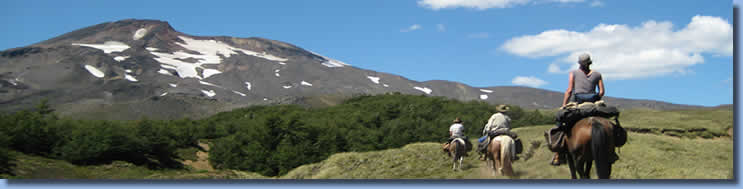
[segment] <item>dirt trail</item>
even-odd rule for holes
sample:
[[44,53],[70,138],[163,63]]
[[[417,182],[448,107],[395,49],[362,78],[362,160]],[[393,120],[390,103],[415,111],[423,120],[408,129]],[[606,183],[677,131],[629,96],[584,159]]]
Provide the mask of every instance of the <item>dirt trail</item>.
[[[493,176],[492,175],[492,168],[491,168],[488,166],[486,161],[481,161],[481,164],[479,168],[479,174],[480,178],[497,178]],[[479,159],[478,161],[480,161]]]
[[203,143],[199,141],[198,145],[203,149],[206,151],[203,151],[200,150],[196,152],[197,159],[196,161],[186,160],[182,163],[184,164],[192,167],[196,170],[206,170],[210,172],[215,171],[215,170],[210,164],[208,160],[209,154],[208,156],[208,152],[210,148],[208,144],[204,143]]

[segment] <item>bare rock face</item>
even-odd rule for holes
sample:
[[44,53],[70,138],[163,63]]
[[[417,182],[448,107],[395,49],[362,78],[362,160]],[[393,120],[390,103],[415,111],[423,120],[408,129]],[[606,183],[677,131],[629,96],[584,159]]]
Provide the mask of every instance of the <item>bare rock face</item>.
[[[348,64],[284,42],[259,38],[212,37],[194,36],[178,32],[166,22],[151,20],[122,20],[83,28],[33,45],[0,51],[0,111],[13,111],[30,108],[42,99],[48,99],[60,114],[74,117],[100,119],[137,119],[143,117],[154,119],[166,119],[187,117],[196,118],[240,107],[271,104],[301,103],[306,97],[329,96],[352,96],[362,94],[381,94],[395,92],[433,96],[440,96],[467,101],[474,100],[492,103],[507,103],[529,108],[557,108],[562,98],[562,93],[523,87],[498,87],[476,88],[460,83],[445,81],[434,81],[418,82],[396,75],[358,68]],[[674,109],[691,107],[660,102],[608,98],[624,108],[642,107],[660,109]]]

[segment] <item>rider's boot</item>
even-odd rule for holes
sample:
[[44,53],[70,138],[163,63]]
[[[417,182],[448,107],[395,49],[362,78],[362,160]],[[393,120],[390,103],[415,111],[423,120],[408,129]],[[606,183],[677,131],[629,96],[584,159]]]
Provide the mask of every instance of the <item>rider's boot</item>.
[[614,150],[610,150],[609,159],[609,163],[612,164],[619,159],[619,158],[615,151]]
[[550,164],[554,166],[558,166],[560,165],[559,154],[560,153],[556,152],[555,153],[552,159],[551,160]]

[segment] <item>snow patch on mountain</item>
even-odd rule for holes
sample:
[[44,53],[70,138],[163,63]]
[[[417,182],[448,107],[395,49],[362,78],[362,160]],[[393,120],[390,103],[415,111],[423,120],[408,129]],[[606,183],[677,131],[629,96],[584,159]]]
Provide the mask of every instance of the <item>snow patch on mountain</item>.
[[136,31],[133,36],[133,40],[138,40],[145,36],[147,33],[147,29],[143,28],[141,28],[137,30]]
[[242,97],[246,96],[246,94],[236,91],[233,90],[232,92],[239,95],[244,96]]
[[345,64],[345,63],[332,59],[331,59],[327,60],[328,61],[322,63],[323,66],[324,64],[324,66],[332,68],[337,67],[343,67],[348,64]]
[[158,51],[159,49],[158,48],[150,47],[146,47],[145,49],[149,51]]
[[245,83],[248,90],[251,90],[252,86],[251,83],[246,81]]
[[171,76],[175,76],[173,74],[168,71],[161,68],[158,72],[158,73]]
[[222,72],[218,70],[214,69],[204,69],[202,73],[202,74],[204,78],[208,78],[209,77],[217,74],[221,74]]
[[268,60],[272,61],[276,61],[280,63],[278,64],[282,64],[283,61],[287,61],[289,59],[283,58],[269,54],[265,53],[267,52],[257,53],[252,51],[241,49],[237,49],[240,51],[241,51],[247,55],[254,56]]
[[161,97],[167,95],[168,93],[169,92],[164,92],[166,93],[163,93],[160,95]]
[[482,94],[481,96],[480,94],[480,99],[484,100],[488,99],[488,95],[486,94]]
[[481,92],[490,93],[492,93],[494,91],[485,89],[480,89]]
[[288,89],[292,87],[291,85],[287,85],[283,86],[284,89]]
[[418,86],[414,87],[414,89],[419,90],[425,93],[430,95],[433,92],[432,89],[424,87],[416,87]]
[[201,81],[198,82],[203,85],[211,86],[219,88],[224,88],[220,86],[212,83]]
[[125,79],[133,82],[137,82],[138,80],[134,77],[128,74],[125,74]]
[[310,86],[310,87],[313,86],[312,84],[305,81],[301,81],[301,85]]
[[107,41],[102,44],[88,44],[76,43],[72,43],[72,45],[88,47],[99,49],[104,51],[104,53],[109,54],[113,52],[121,52],[131,47],[121,42],[115,41]]
[[114,56],[114,60],[118,61],[119,62],[123,61],[130,57],[131,56],[116,56],[115,58]]
[[125,72],[128,73],[132,73],[133,71],[129,69],[126,69]]
[[[154,52],[150,52],[154,55],[158,57],[154,59],[161,63],[161,67],[173,69],[176,71],[181,78],[192,78],[203,79],[198,74],[196,68],[203,68],[197,62],[196,64],[192,63],[184,62],[177,58],[186,58],[184,57],[173,54],[162,53]],[[182,52],[180,54],[188,54]]]
[[168,84],[172,87],[177,87],[177,84],[170,83]]
[[387,84],[383,84],[384,87],[389,87],[389,85]]
[[202,93],[209,97],[214,97],[216,94],[217,93],[213,91],[215,90],[208,90],[210,91],[202,90],[201,91]]
[[322,57],[324,60],[321,64],[327,67],[333,68],[335,67],[339,67],[350,66],[350,64],[334,59],[327,57],[324,56],[314,52],[310,51],[313,54]]
[[[158,57],[154,59],[163,64],[173,67],[181,78],[190,78],[205,79],[214,75],[222,73],[217,70],[211,69],[206,69],[201,65],[208,64],[220,64],[222,61],[222,57],[227,58],[234,54],[241,52],[245,54],[262,58],[272,61],[287,61],[288,59],[282,58],[265,53],[266,52],[259,53],[248,50],[233,47],[220,41],[212,40],[199,40],[183,36],[178,36],[184,43],[176,42],[177,45],[189,50],[198,52],[200,54],[193,54],[182,51],[172,52],[174,53],[165,53],[155,52],[155,48],[148,48],[151,54],[152,54]],[[203,77],[199,76],[195,68],[205,69],[202,73]],[[186,62],[181,60],[190,58],[195,59],[195,63]]]
[[367,76],[367,78],[371,80],[372,82],[376,84],[381,84],[379,83],[380,77]]
[[85,69],[90,72],[93,76],[100,78],[103,78],[105,76],[104,72],[101,71],[95,67],[90,65],[84,65]]

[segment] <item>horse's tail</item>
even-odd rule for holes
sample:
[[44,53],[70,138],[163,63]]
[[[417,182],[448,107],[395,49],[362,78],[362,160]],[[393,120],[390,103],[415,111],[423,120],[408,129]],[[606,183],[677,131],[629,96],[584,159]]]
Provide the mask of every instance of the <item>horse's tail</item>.
[[512,138],[507,136],[503,136],[502,138],[501,136],[501,143],[500,156],[502,164],[502,167],[506,175],[513,175],[513,171],[511,166],[512,164],[512,159],[515,154],[514,152],[515,150],[514,145],[513,147],[514,142]]
[[595,161],[596,167],[596,172],[600,180],[601,179],[609,179],[611,170],[611,166],[609,162],[609,150],[608,136],[601,123],[597,120],[592,120],[591,145],[591,149],[592,155]]
[[463,139],[461,142],[460,139],[456,139],[452,141],[454,144],[454,160],[455,162],[463,156],[465,152],[465,144],[463,143]]

